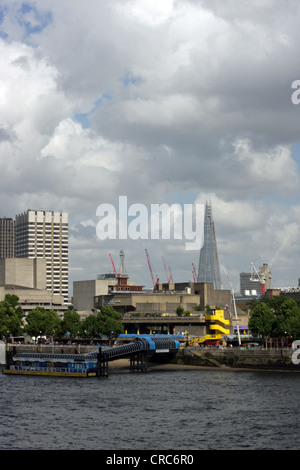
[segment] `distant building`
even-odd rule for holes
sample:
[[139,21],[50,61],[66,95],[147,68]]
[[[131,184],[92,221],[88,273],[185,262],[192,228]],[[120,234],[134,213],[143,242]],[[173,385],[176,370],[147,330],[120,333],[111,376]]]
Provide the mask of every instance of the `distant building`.
[[4,217],[5,218],[0,218],[0,259],[11,258],[15,256],[15,248],[14,250],[15,242],[15,223],[13,219]]
[[0,259],[0,301],[4,300],[6,294],[15,294],[19,299],[19,304],[22,308],[25,314],[37,307],[42,307],[48,310],[53,308],[61,317],[68,306],[64,304],[64,298],[60,295],[55,295],[50,291],[46,289],[46,259],[12,258]]
[[55,295],[62,295],[65,303],[68,304],[68,214],[50,211],[37,210],[30,210],[16,216],[15,227],[15,256],[19,258],[46,258],[46,289],[51,291]]
[[46,290],[46,259],[14,258],[0,259],[0,285],[22,286],[23,288]]
[[198,282],[203,283],[212,283],[215,290],[221,290],[221,279],[217,247],[217,243],[216,239],[214,223],[213,219],[211,203],[207,201],[205,210],[204,229],[204,243],[200,251],[199,267],[198,272]]
[[242,272],[241,274],[240,272],[240,292],[241,296],[256,296],[260,294],[261,290],[261,283],[257,280],[251,280],[252,275],[249,273]]
[[111,295],[116,292],[141,292],[143,286],[135,286],[134,282],[127,279],[128,278],[120,279],[124,282],[120,282],[114,275],[98,275],[96,280],[73,281],[73,307],[81,316],[85,316],[89,315],[99,308],[99,307],[95,305],[95,299],[101,296]]
[[251,273],[240,273],[240,294],[243,296],[251,296],[264,295],[266,291],[271,289],[271,284],[272,274],[268,264],[263,263],[265,264],[256,271],[255,267]]

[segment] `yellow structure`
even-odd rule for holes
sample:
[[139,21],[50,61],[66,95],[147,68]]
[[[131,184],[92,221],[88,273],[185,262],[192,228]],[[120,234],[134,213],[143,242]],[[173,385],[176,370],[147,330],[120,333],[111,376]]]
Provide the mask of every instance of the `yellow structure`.
[[213,311],[205,315],[205,319],[208,324],[209,328],[209,332],[205,336],[194,339],[190,344],[191,345],[198,343],[202,343],[206,341],[216,341],[221,340],[223,335],[230,334],[230,329],[226,328],[225,326],[230,324],[230,321],[224,318],[224,310],[213,310]]
[[45,376],[49,376],[70,377],[89,377],[96,376],[96,373],[92,372],[60,372],[56,371],[56,372],[47,371],[27,370],[7,369],[3,369],[2,373],[4,374],[11,375],[26,375]]

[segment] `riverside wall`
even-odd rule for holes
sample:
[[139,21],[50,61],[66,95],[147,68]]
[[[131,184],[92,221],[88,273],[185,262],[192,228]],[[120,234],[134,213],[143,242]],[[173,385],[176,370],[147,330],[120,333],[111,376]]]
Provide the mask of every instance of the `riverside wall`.
[[275,370],[300,371],[300,364],[294,364],[292,360],[293,351],[289,348],[283,348],[279,350],[252,350],[236,348],[226,349],[187,348],[179,351],[176,356],[172,359],[172,363],[176,364],[180,364],[219,368],[246,369]]
[[[174,358],[170,360],[170,364],[177,365],[181,367],[185,365],[215,368],[244,369],[277,370],[296,371],[300,372],[300,364],[293,363],[292,358],[293,352],[291,348],[273,349],[263,350],[265,349],[254,350],[242,349],[237,347],[222,349],[217,348],[187,347],[179,351]],[[83,353],[88,353],[97,349],[96,345],[89,346],[85,345],[26,345],[6,344],[6,350],[13,352],[38,352],[60,354],[58,353],[70,354]]]

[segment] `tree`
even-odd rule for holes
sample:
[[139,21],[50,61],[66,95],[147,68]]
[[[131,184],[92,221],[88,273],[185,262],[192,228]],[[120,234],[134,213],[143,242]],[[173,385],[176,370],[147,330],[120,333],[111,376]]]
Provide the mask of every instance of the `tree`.
[[257,335],[261,335],[263,338],[271,336],[275,319],[274,313],[266,303],[262,302],[256,305],[251,312],[251,316],[249,320],[249,328],[253,334]]
[[274,337],[293,336],[293,338],[300,338],[300,308],[295,300],[284,296],[275,296],[273,297],[265,297],[262,299],[253,301],[249,304],[251,309],[251,316],[249,322],[249,329],[255,334],[261,335],[263,337]]
[[176,312],[178,316],[182,316],[184,313],[184,308],[182,306],[178,306],[176,310]]
[[93,339],[96,337],[100,334],[98,320],[97,322],[97,317],[93,315],[88,315],[90,316],[87,316],[83,323],[82,327],[83,333],[86,337],[88,337],[91,343],[92,343]]
[[0,338],[7,339],[10,335],[17,336],[22,333],[24,312],[20,306],[17,307],[19,299],[16,295],[6,294],[4,301],[0,301]]
[[35,337],[44,335],[53,337],[59,329],[61,320],[56,312],[52,310],[47,310],[42,307],[37,307],[29,312],[26,317],[26,321],[25,330],[30,336]]
[[83,325],[83,330],[85,335],[90,338],[89,339],[91,343],[96,337],[101,335],[109,337],[113,336],[117,336],[124,331],[122,323],[122,315],[115,310],[110,306],[103,306],[96,316],[91,314],[84,320]]
[[80,335],[82,331],[82,323],[79,315],[76,311],[72,310],[68,310],[64,312],[64,316],[61,322],[60,327],[60,336],[64,336],[68,332],[71,340],[75,337]]
[[102,307],[100,312],[98,312],[97,319],[99,323],[99,326],[101,334],[107,336],[117,336],[123,332],[124,330],[122,323],[122,315],[110,306]]

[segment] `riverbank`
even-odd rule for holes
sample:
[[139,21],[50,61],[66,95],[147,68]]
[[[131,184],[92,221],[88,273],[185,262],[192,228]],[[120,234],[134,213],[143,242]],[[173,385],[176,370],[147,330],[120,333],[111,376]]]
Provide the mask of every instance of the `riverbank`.
[[[178,352],[172,360],[166,363],[162,362],[151,362],[151,358],[148,358],[148,369],[153,371],[166,370],[181,370],[210,368],[214,369],[233,370],[272,370],[300,372],[300,364],[294,364],[292,360],[292,355],[293,351],[289,348],[265,350],[251,350],[236,348],[226,349],[210,348],[184,348]],[[87,353],[95,350],[95,346],[73,346],[33,345],[29,346],[19,345],[9,345],[8,349],[17,352],[23,352],[66,353],[72,354],[76,353]],[[124,358],[113,361],[109,361],[109,373],[125,373],[130,371],[130,362],[129,358]]]
[[289,348],[285,348],[278,350],[250,350],[237,348],[227,349],[218,349],[193,348],[180,350],[171,363],[178,365],[220,368],[227,368],[231,370],[241,369],[272,370],[295,371],[300,372],[300,364],[293,364],[292,357],[293,351]]
[[[293,364],[291,360],[291,353],[281,354],[281,351],[266,352],[264,351],[257,352],[249,351],[222,351],[222,354],[218,351],[193,351],[185,350],[177,353],[170,363],[149,362],[148,367],[148,371],[167,371],[190,370],[215,370],[217,369],[225,371],[261,371],[300,372],[300,365]],[[130,365],[129,359],[120,359],[109,363],[109,373],[126,373],[130,371],[129,367]]]

